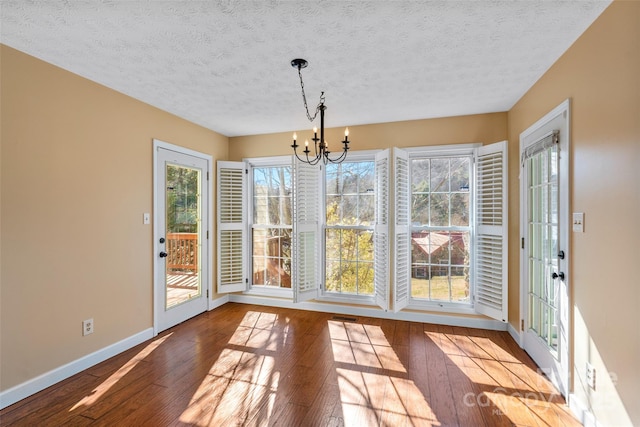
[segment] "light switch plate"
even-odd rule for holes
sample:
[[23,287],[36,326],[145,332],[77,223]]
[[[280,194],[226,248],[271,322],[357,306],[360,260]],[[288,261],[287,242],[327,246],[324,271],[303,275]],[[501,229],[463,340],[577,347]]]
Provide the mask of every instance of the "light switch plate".
[[572,224],[573,232],[577,232],[582,233],[584,232],[584,213],[573,213],[573,219]]
[[144,213],[143,216],[143,224],[150,224],[150,213]]

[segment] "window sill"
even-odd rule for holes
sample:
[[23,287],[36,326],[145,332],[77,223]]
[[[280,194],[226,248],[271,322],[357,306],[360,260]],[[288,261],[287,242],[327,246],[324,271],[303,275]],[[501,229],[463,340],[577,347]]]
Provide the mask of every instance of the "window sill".
[[406,309],[418,311],[432,312],[436,312],[448,314],[453,314],[476,315],[478,314],[471,303],[450,303],[444,302],[440,303],[431,301],[421,301],[412,299]]
[[343,295],[336,294],[323,293],[319,297],[315,299],[318,301],[330,303],[349,304],[371,306],[378,306],[375,302],[375,298],[372,296]]
[[288,288],[275,288],[264,286],[253,286],[247,291],[242,293],[246,295],[264,296],[293,299],[293,293],[292,289]]

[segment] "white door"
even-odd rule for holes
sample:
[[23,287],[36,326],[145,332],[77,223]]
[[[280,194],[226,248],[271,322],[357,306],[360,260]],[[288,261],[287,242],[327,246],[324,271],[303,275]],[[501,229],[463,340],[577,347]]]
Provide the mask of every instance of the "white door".
[[568,260],[569,170],[569,106],[568,100],[522,134],[520,139],[521,151],[521,230],[523,238],[521,250],[521,288],[523,315],[523,347],[565,397],[568,391],[569,365],[568,343],[569,339]]
[[155,174],[154,267],[155,271],[154,298],[154,325],[156,334],[205,311],[208,307],[209,275],[209,194],[208,177],[211,160],[209,156],[154,140],[155,160]]

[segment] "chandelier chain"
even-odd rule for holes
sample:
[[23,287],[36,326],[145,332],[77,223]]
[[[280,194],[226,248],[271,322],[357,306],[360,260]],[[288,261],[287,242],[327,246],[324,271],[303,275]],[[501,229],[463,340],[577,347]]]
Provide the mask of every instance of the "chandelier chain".
[[321,92],[319,104],[316,108],[315,113],[313,116],[310,115],[306,97],[303,80],[301,73],[301,67],[298,67],[298,71],[301,87],[303,101],[307,116],[310,122],[313,122],[317,116],[321,105],[324,104],[325,99],[324,92],[325,91]]
[[297,143],[297,135],[294,131],[292,148],[295,156],[301,162],[306,163],[312,166],[322,162],[326,165],[329,163],[338,164],[345,160],[349,147],[349,142],[348,138],[349,134],[348,128],[345,129],[342,151],[342,153],[336,158],[329,158],[330,153],[328,143],[325,139],[324,119],[326,107],[324,104],[325,100],[324,92],[321,92],[319,103],[315,110],[315,114],[312,116],[309,111],[301,69],[307,67],[308,63],[305,59],[298,58],[291,60],[291,65],[298,70],[303,101],[308,120],[313,122],[319,113],[320,115],[320,128],[313,127],[313,138],[311,138],[311,146],[309,140],[305,140],[304,149],[300,154],[296,151],[299,146]]

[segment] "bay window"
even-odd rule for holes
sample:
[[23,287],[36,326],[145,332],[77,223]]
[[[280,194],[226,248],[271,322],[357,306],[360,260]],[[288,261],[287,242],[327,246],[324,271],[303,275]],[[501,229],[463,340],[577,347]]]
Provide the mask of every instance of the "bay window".
[[[219,292],[256,291],[280,292],[277,296],[289,296],[295,304],[309,299],[375,305],[400,312],[403,308],[485,314],[506,322],[507,292],[506,142],[486,146],[472,145],[394,149],[392,170],[388,151],[351,153],[344,163],[311,166],[289,157],[252,159],[247,162],[218,162],[218,242]],[[390,238],[390,218],[395,220]],[[394,263],[389,263],[392,252]]]

